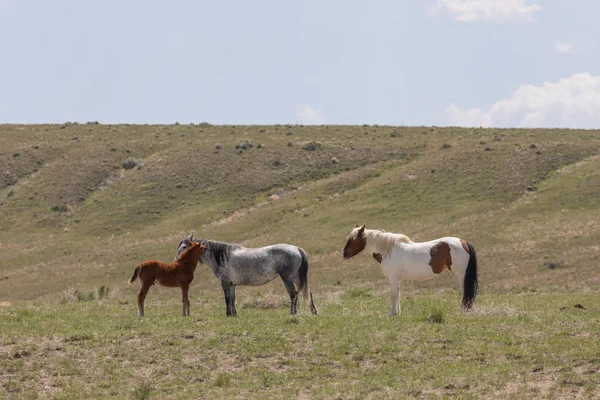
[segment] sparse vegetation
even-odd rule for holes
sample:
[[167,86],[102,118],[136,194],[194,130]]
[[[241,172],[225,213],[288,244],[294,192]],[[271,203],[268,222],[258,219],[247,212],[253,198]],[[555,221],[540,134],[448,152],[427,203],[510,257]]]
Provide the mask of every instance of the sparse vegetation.
[[[103,398],[230,398],[241,392],[247,398],[289,398],[289,394],[302,392],[311,398],[405,398],[425,396],[493,398],[502,395],[507,398],[592,397],[598,396],[597,375],[597,355],[600,349],[597,333],[600,328],[600,294],[565,292],[486,294],[472,313],[460,312],[455,289],[444,292],[421,290],[413,293],[405,302],[401,316],[388,317],[389,298],[387,293],[365,297],[344,296],[337,302],[325,301],[325,294],[314,294],[321,299],[319,316],[312,317],[303,303],[298,316],[291,317],[281,309],[246,309],[243,316],[228,319],[222,312],[222,298],[193,295],[198,317],[184,318],[170,312],[181,300],[176,296],[154,300],[155,315],[143,321],[136,317],[134,304],[122,304],[110,299],[100,304],[92,302],[1,307],[0,354],[0,393],[19,398],[30,398],[49,394],[48,386],[53,396],[74,399]],[[396,378],[401,370],[403,379]]]
[[[466,129],[429,127],[211,126],[198,127],[69,124],[66,132],[56,125],[0,126],[0,172],[0,322],[0,397],[21,398],[304,398],[509,398],[598,397],[597,366],[600,299],[596,248],[600,238],[600,131]],[[311,290],[321,315],[312,318],[303,299],[297,317],[289,318],[289,299],[279,282],[238,290],[238,304],[246,310],[239,318],[224,318],[221,285],[206,266],[200,263],[190,292],[195,316],[185,319],[172,311],[182,300],[171,291],[156,287],[149,301],[156,312],[143,322],[136,317],[136,288],[126,285],[133,265],[149,257],[171,262],[179,240],[194,230],[202,237],[257,246],[280,242],[296,243],[309,253]],[[389,317],[389,283],[369,253],[343,261],[340,252],[346,235],[357,223],[406,234],[418,242],[447,235],[462,236],[476,247],[480,263],[482,292],[472,313],[459,311],[460,296],[450,273],[428,282],[401,282],[401,316]],[[242,140],[263,144],[264,149],[236,155],[232,149]],[[123,160],[134,155],[146,165],[137,173],[122,171]],[[306,142],[321,142],[318,152],[301,150]],[[284,135],[293,129],[294,145]],[[215,153],[216,143],[229,150]],[[266,199],[279,192],[277,201]],[[493,142],[494,151],[484,151]]]
[[368,289],[356,287],[351,289],[347,292],[347,295],[352,298],[361,297],[371,297],[373,296],[372,292]]
[[68,211],[68,207],[64,204],[60,204],[53,206],[51,209],[52,211],[60,213],[63,213]]
[[123,167],[125,170],[136,169],[140,169],[142,165],[140,161],[134,158],[130,157],[123,163]]
[[440,324],[446,322],[446,313],[444,309],[438,306],[432,308],[432,309],[427,311],[426,316],[426,320],[431,323],[435,323]]

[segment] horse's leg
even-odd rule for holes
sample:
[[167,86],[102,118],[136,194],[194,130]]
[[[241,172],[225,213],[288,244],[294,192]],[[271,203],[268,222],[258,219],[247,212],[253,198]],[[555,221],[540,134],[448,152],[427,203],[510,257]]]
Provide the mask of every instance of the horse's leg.
[[[318,315],[318,310],[315,304],[313,299],[312,292],[308,291],[309,296],[311,313],[314,315]],[[298,287],[300,287],[300,280],[298,275],[295,281],[295,282]],[[300,294],[299,290],[296,294],[296,305]]]
[[142,283],[140,290],[138,294],[138,316],[143,318],[144,314],[144,304],[146,296],[152,284],[151,282],[144,281],[140,282]]
[[290,310],[291,315],[295,315],[297,311],[297,304],[298,294],[295,287],[293,280],[289,280],[285,279],[282,277],[283,282],[289,294],[291,303]]
[[232,284],[231,287],[231,302],[232,316],[237,316],[236,303],[236,286]]
[[312,293],[313,292],[309,292],[310,299],[310,303],[311,313],[315,315],[318,315],[318,311],[314,303]]
[[183,311],[183,316],[188,316],[190,315],[189,308],[189,294],[188,296],[189,290],[189,284],[187,283],[182,283],[181,286],[182,295]]
[[232,309],[231,305],[232,293],[232,289],[233,287],[231,283],[228,279],[222,279],[221,282],[224,294],[226,306],[226,315],[228,316],[232,316]]
[[391,303],[392,301],[390,314],[391,316],[399,314],[401,310],[400,311],[399,298],[399,280],[395,277],[388,279],[390,280],[391,296]]
[[466,267],[465,269],[460,268],[453,268],[452,272],[455,276],[456,277],[460,292],[461,296],[464,296],[464,283],[466,271]]

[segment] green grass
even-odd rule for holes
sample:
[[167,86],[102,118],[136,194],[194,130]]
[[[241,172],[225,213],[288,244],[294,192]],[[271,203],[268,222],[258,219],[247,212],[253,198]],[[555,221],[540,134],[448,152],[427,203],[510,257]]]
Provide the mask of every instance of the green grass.
[[[71,125],[0,125],[0,397],[12,398],[403,398],[513,398],[596,397],[600,355],[598,346],[600,207],[600,131],[529,129],[482,129],[370,126],[179,126]],[[143,321],[134,316],[137,285],[126,285],[135,264],[147,259],[172,260],[178,242],[193,230],[196,236],[256,246],[285,242],[303,247],[309,254],[310,286],[322,315],[312,317],[305,306],[297,317],[288,317],[289,301],[279,280],[258,288],[238,288],[239,318],[226,319],[220,285],[207,266],[199,265],[192,288],[192,318],[180,318],[179,292],[156,286],[151,290]],[[449,272],[427,282],[402,282],[402,316],[389,318],[389,285],[370,254],[343,260],[340,253],[346,236],[357,223],[404,234],[419,242],[443,236],[461,236],[477,248],[482,293],[474,313],[461,313],[455,279]],[[142,168],[123,169],[128,158],[141,162]],[[254,146],[239,153],[235,145],[249,140]],[[301,149],[306,142],[319,142],[314,151]],[[267,200],[276,191],[280,199]]]
[[352,291],[315,297],[322,314],[313,317],[305,304],[297,317],[289,318],[287,309],[243,308],[238,318],[226,318],[221,298],[205,297],[193,299],[191,318],[181,317],[179,301],[149,297],[146,318],[137,319],[133,298],[126,305],[113,300],[65,304],[32,304],[28,307],[0,307],[3,328],[1,332],[0,384],[5,395],[11,398],[159,398],[164,399],[209,398],[341,398],[472,397],[534,398],[582,396],[591,397],[600,395],[596,379],[600,366],[600,293],[562,292],[483,294],[474,312],[466,313],[459,311],[460,296],[455,290],[438,293],[422,291],[402,300],[402,315],[387,317],[389,299],[387,295],[354,296]]

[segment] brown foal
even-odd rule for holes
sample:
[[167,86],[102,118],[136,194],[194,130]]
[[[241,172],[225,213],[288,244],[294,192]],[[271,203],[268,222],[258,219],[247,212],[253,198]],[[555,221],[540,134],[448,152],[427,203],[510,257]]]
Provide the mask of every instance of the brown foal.
[[165,263],[154,260],[148,260],[135,266],[132,276],[128,283],[131,284],[139,277],[141,283],[141,287],[138,296],[138,317],[144,317],[144,302],[147,294],[151,286],[157,281],[161,285],[167,287],[180,287],[182,292],[183,308],[183,316],[189,316],[189,295],[188,297],[189,286],[193,279],[198,259],[206,250],[205,246],[200,242],[193,242],[195,243],[184,252],[172,263]]

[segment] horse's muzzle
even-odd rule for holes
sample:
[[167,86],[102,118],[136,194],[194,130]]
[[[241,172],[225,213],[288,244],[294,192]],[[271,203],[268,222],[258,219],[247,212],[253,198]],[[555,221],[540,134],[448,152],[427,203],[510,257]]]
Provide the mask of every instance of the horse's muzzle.
[[346,259],[350,258],[350,257],[346,251],[344,249],[343,254],[343,258]]

